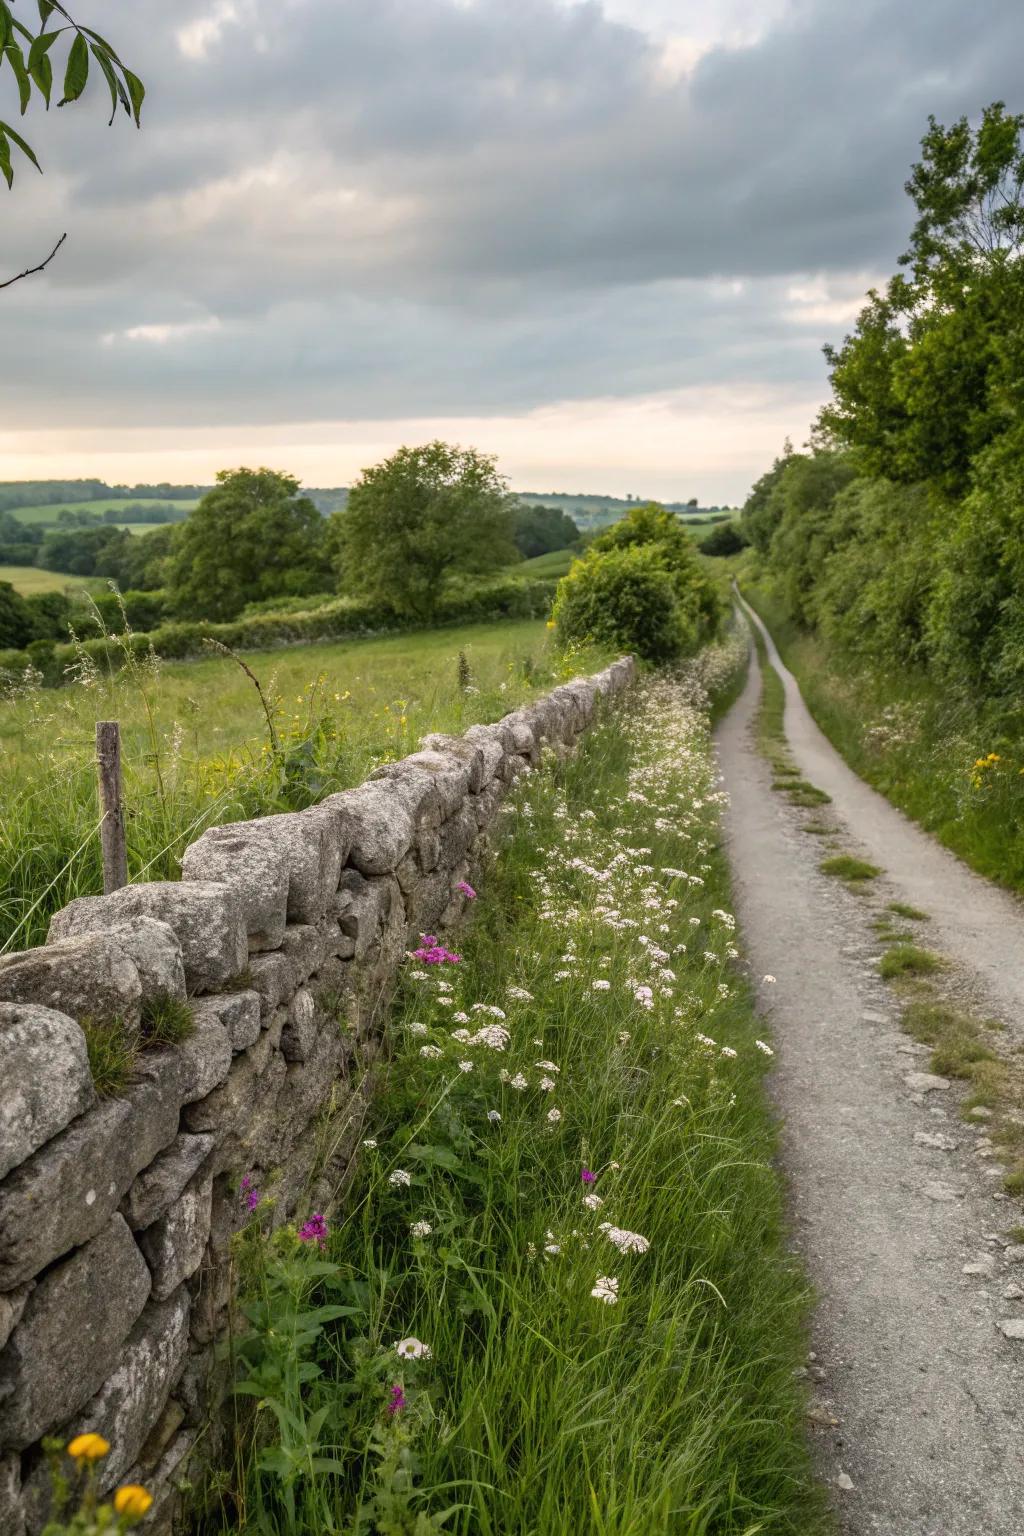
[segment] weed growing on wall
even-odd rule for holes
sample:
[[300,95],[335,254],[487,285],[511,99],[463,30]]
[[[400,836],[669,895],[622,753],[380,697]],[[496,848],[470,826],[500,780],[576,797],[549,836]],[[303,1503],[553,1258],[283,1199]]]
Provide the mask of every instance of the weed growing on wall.
[[206,1517],[205,1532],[509,1532],[814,1532],[823,1528],[806,1466],[800,1386],[804,1287],[786,1252],[761,1077],[771,1056],[735,967],[739,955],[717,825],[722,799],[711,754],[705,681],[728,687],[743,652],[735,641],[677,679],[646,682],[632,710],[600,723],[571,762],[548,761],[520,784],[508,807],[508,842],[454,950],[428,934],[408,963],[390,1029],[392,1056],[342,1215],[270,1233],[273,1199],[246,1173],[238,1195],[249,1217],[236,1256],[250,1296],[234,1332],[240,1429],[235,1486]]

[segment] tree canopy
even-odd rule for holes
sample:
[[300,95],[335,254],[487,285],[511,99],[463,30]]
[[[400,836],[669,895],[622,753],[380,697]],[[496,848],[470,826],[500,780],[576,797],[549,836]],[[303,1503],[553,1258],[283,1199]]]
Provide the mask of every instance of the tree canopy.
[[[233,620],[247,603],[284,595],[299,595],[323,589],[330,575],[325,553],[325,522],[309,498],[299,494],[299,481],[290,475],[265,468],[218,471],[217,484],[200,502],[185,523],[172,530],[170,584],[175,609],[183,616],[218,621]],[[146,545],[162,536],[160,530],[135,541]]]
[[347,592],[375,598],[391,606],[398,613],[424,621],[431,620],[446,589],[459,575],[484,574],[516,561],[517,553],[512,537],[512,503],[505,480],[497,471],[495,457],[436,440],[420,447],[403,447],[382,463],[363,471],[344,508],[332,515],[330,542],[342,586]]

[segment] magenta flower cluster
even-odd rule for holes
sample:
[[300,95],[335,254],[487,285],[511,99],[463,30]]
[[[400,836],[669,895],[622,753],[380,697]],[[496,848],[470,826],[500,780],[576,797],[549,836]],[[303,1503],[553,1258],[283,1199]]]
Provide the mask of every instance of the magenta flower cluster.
[[407,1407],[403,1387],[399,1384],[392,1385],[390,1398],[386,1406],[389,1416],[394,1417]]
[[328,1224],[322,1213],[313,1213],[299,1230],[298,1235],[299,1239],[304,1242],[315,1242],[321,1250],[325,1247],[325,1243],[328,1233]]
[[456,885],[456,890],[469,900],[475,900],[477,894],[474,888],[465,880],[460,880]]
[[249,1212],[254,1211],[260,1202],[261,1194],[255,1185],[251,1175],[247,1174],[242,1177],[240,1188],[240,1199],[245,1209]]
[[456,964],[461,963],[461,956],[450,951],[440,943],[436,936],[424,934],[421,938],[421,947],[413,952],[413,957],[423,963],[437,965],[449,963]]
[[596,1182],[597,1175],[587,1168],[583,1168],[581,1172],[581,1179],[584,1184],[591,1184]]

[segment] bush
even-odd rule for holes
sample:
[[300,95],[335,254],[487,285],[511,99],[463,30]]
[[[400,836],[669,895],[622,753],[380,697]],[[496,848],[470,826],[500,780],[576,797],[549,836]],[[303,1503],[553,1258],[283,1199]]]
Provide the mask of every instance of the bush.
[[685,622],[672,576],[665,567],[656,548],[646,545],[634,545],[592,552],[583,560],[577,562],[558,585],[553,615],[562,643],[594,642],[630,651],[651,662],[667,662],[696,647],[697,626]]
[[748,540],[738,524],[729,519],[720,524],[698,544],[702,554],[713,557],[727,557],[741,552],[748,547]]

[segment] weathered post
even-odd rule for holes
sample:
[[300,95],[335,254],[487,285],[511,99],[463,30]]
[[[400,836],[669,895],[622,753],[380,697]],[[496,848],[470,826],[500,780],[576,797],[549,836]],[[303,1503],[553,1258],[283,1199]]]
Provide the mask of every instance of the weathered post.
[[115,721],[96,721],[96,749],[99,799],[102,816],[100,831],[103,871],[104,894],[109,894],[127,884],[127,860],[122,798],[121,753],[119,724]]

